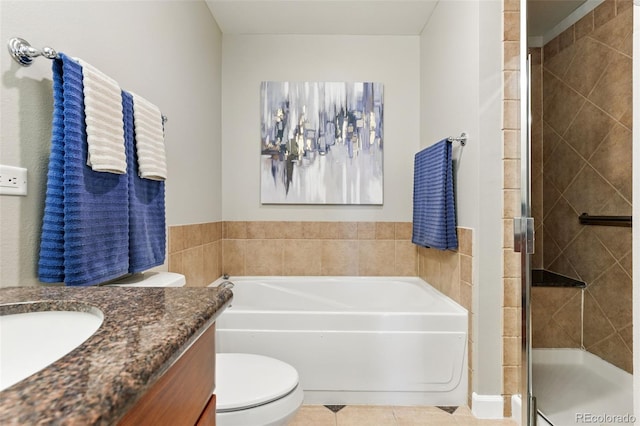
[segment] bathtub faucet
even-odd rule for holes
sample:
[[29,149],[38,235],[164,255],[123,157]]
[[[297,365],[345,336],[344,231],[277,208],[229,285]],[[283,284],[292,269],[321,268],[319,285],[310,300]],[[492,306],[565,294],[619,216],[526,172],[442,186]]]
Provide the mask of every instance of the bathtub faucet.
[[230,289],[231,289],[234,287],[234,283],[230,281],[226,280],[225,280],[217,287],[223,290]]

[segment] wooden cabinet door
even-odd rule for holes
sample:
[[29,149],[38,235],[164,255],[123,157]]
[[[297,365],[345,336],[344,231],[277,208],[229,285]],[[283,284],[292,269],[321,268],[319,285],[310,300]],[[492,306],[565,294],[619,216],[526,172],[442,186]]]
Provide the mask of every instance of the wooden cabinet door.
[[[199,337],[167,371],[138,401],[124,416],[119,423],[120,426],[139,426],[143,425],[164,426],[192,426],[196,424],[210,401],[215,384],[215,325],[212,325]],[[215,398],[213,414],[215,418]]]

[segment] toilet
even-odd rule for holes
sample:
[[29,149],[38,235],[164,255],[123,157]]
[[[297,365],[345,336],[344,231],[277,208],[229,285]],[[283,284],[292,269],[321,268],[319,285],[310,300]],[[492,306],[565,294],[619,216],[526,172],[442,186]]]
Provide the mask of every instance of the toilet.
[[285,426],[290,422],[302,404],[304,395],[299,382],[298,372],[292,366],[277,359],[255,354],[237,353],[218,353],[216,357],[216,424],[220,426]]
[[[216,358],[216,386],[214,392],[216,396],[216,426],[284,426],[288,424],[303,403],[304,394],[299,382],[299,375],[295,368],[285,362],[262,355],[241,353],[217,353]],[[111,282],[105,285],[127,287],[183,287],[186,283],[184,275],[170,272],[149,272],[139,273]]]

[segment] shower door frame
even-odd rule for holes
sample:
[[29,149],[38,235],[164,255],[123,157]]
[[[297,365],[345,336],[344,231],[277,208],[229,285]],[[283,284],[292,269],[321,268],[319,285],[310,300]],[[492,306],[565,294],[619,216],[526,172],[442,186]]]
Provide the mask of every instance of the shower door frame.
[[521,195],[520,204],[520,217],[514,218],[514,251],[520,252],[521,276],[521,369],[520,375],[521,419],[521,425],[536,426],[537,411],[532,389],[530,296],[531,290],[531,256],[534,250],[534,223],[531,214],[531,180],[530,169],[531,157],[530,68],[530,59],[528,54],[527,21],[528,17],[527,0],[520,0],[520,156],[521,170],[520,191]]
[[[640,370],[640,277],[640,232],[640,228],[636,225],[633,229],[632,234],[633,272],[632,270],[633,282],[633,366],[634,376],[634,411],[636,418],[640,418],[640,374],[636,373]],[[633,123],[640,123],[640,108],[635,107],[640,104],[640,0],[633,0],[633,69],[632,73],[633,109]],[[632,183],[633,200],[640,200],[640,155],[640,149],[633,149]],[[632,212],[633,220],[636,224],[640,223],[640,203],[633,202]],[[632,130],[632,145],[640,148],[640,133]]]

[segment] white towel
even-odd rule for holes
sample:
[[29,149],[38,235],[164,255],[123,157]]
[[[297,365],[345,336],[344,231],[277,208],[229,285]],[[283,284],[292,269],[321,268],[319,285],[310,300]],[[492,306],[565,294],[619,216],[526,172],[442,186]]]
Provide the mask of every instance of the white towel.
[[164,134],[162,116],[160,109],[156,106],[135,93],[131,93],[133,98],[135,138],[135,143],[138,162],[139,177],[152,180],[166,180],[167,174],[165,146],[164,145]]
[[95,171],[125,174],[127,167],[125,149],[122,101],[121,88],[117,82],[81,59],[76,59],[82,67],[84,103],[88,150],[87,164]]

